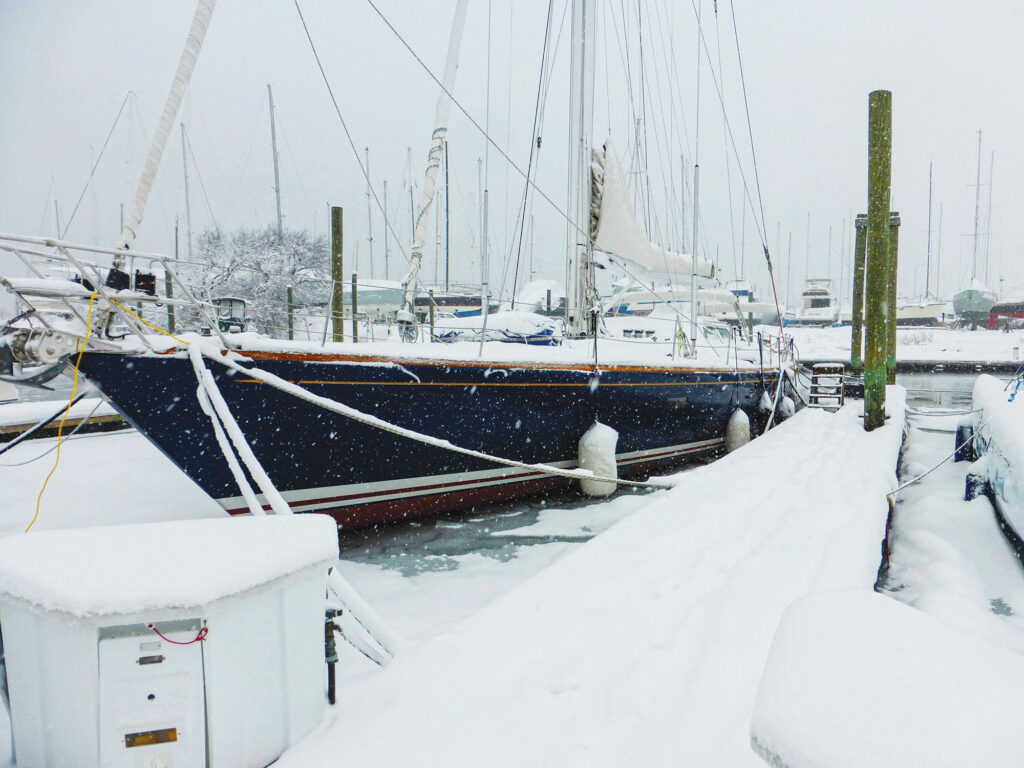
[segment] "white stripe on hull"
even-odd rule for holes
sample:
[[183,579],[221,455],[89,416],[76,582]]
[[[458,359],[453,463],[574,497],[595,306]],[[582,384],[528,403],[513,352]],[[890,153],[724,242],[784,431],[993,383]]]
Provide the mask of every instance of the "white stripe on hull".
[[[540,479],[546,475],[542,472],[505,467],[492,469],[362,483],[310,488],[283,492],[282,495],[293,509],[303,512],[412,498],[422,496],[443,494]],[[647,461],[670,459],[724,445],[724,438],[716,438],[696,442],[617,454],[617,465],[626,466]],[[216,500],[227,510],[243,508],[247,505],[243,497],[230,497]],[[558,468],[574,468],[578,466],[576,461],[564,460],[545,463]],[[259,496],[261,503],[265,503],[263,497]]]

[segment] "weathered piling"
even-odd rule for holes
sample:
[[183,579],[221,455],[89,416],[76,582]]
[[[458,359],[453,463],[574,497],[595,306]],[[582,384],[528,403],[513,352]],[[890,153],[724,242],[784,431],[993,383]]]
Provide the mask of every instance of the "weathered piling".
[[887,306],[886,329],[887,344],[886,365],[886,376],[888,384],[895,384],[896,374],[896,350],[898,313],[897,294],[898,259],[898,242],[900,219],[898,211],[890,214],[889,243],[889,261],[887,279]]
[[850,366],[853,373],[857,374],[863,371],[863,363],[864,293],[866,250],[867,214],[858,214],[855,221],[855,239],[854,258],[851,336],[851,357]]
[[428,290],[429,302],[429,317],[430,341],[433,342],[435,329],[435,312],[434,293],[433,289]]
[[344,341],[343,310],[343,208],[335,206],[331,206],[331,258],[332,280],[333,285],[331,307],[332,341]]
[[357,313],[358,309],[357,274],[353,272],[351,276],[351,307],[352,339],[353,343],[358,343],[358,338]]
[[287,285],[287,311],[288,333],[288,340],[294,340],[294,289],[292,285]]
[[892,99],[891,91],[872,91],[869,96],[869,145],[866,284],[865,299],[865,429],[870,431],[884,425],[887,339],[884,317],[888,300],[887,284],[890,267],[890,237],[891,133]]

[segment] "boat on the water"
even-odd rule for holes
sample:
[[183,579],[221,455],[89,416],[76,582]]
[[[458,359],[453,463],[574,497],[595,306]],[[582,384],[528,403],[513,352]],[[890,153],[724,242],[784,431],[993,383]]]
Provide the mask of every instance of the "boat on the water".
[[[700,344],[694,329],[645,344],[601,333],[593,275],[593,252],[650,272],[714,274],[710,264],[694,254],[671,253],[649,242],[627,208],[624,176],[611,149],[591,147],[593,48],[594,7],[589,0],[573,1],[572,104],[570,191],[568,253],[571,283],[565,303],[564,339],[550,347],[480,341],[446,344],[329,342],[289,341],[212,326],[214,336],[152,334],[144,315],[126,304],[153,306],[167,298],[133,291],[131,275],[143,264],[160,264],[175,282],[175,260],[131,249],[142,206],[134,205],[117,250],[0,234],[0,250],[54,258],[47,246],[79,271],[82,281],[63,286],[58,298],[80,322],[56,328],[32,325],[31,317],[0,332],[0,352],[12,365],[30,362],[36,349],[48,350],[42,362],[68,357],[84,343],[78,368],[130,422],[231,515],[280,508],[280,499],[295,512],[327,512],[343,526],[369,525],[523,496],[570,483],[563,470],[581,463],[580,439],[598,423],[617,432],[614,461],[622,475],[649,473],[687,458],[724,449],[727,425],[739,418],[755,436],[781,417],[783,397],[798,399],[781,361],[788,350],[780,338],[766,356],[742,355],[728,338],[719,349]],[[424,226],[437,164],[431,165],[442,142],[454,72],[451,47],[417,228]],[[416,296],[417,234],[400,317],[420,337],[411,297]],[[174,298],[209,318],[209,309],[179,280]],[[466,0],[458,0],[452,38],[457,47]],[[31,308],[33,286],[18,289],[5,282]],[[193,62],[203,34],[189,36]],[[111,334],[111,323],[122,323],[128,335]],[[684,319],[696,329],[696,316]]]
[[821,278],[813,278],[807,280],[801,295],[801,307],[795,316],[795,324],[802,325],[830,326],[839,321],[839,305],[835,297],[834,284],[831,279]]

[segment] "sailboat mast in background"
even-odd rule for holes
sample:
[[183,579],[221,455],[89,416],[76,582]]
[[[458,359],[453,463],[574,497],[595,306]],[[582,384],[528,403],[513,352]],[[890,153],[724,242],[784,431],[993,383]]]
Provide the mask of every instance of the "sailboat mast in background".
[[567,326],[570,337],[588,336],[596,330],[590,311],[596,299],[593,284],[592,249],[590,227],[592,183],[591,172],[593,105],[593,79],[596,46],[594,41],[596,10],[591,0],[574,0],[572,7],[572,38],[570,72],[570,133],[567,248],[570,259],[567,314]]

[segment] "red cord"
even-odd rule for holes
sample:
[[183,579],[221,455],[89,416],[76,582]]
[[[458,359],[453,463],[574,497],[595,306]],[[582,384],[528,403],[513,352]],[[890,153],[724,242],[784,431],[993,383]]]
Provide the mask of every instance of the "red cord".
[[197,635],[194,639],[187,641],[176,641],[167,637],[156,628],[154,624],[148,624],[147,627],[152,630],[161,638],[165,641],[177,645],[188,645],[205,640],[208,633],[208,627],[204,626],[200,629]]

